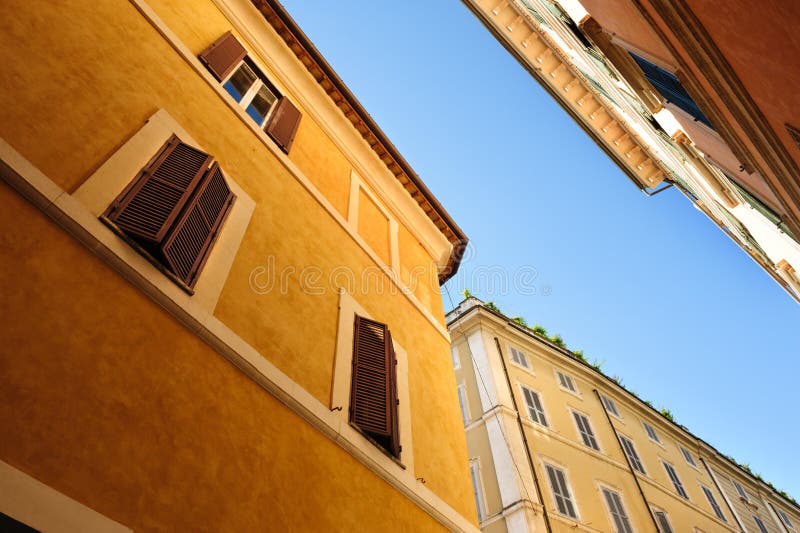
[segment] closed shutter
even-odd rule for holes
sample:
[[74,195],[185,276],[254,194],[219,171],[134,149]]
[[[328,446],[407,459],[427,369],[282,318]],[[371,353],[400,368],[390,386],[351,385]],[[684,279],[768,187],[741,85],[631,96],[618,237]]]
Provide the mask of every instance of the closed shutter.
[[396,360],[390,334],[387,325],[355,315],[354,336],[353,369],[350,409],[350,421],[371,437],[395,457],[399,457],[400,450],[397,414]]
[[297,108],[285,97],[281,97],[279,100],[273,113],[265,127],[266,132],[281,148],[285,153],[289,153],[292,144],[300,122],[301,114]]
[[247,53],[245,49],[239,41],[229,31],[213,43],[200,54],[199,59],[215,77],[219,82],[226,78],[237,64],[243,60]]
[[209,254],[218,232],[235,198],[226,181],[218,164],[214,163],[190,200],[173,227],[161,248],[162,254],[170,269],[189,287],[193,287],[198,274]]
[[173,222],[205,174],[212,160],[211,156],[180,141],[177,136],[173,135],[150,163],[139,174],[106,211],[105,216],[121,229],[145,246],[159,244],[164,238]]

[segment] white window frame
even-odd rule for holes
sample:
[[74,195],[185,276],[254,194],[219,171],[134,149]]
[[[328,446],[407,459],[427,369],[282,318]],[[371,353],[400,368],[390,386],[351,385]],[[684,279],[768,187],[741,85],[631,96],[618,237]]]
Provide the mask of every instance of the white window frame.
[[787,528],[793,531],[796,531],[796,528],[789,518],[787,514],[781,509],[776,508],[777,513],[779,518]]
[[[574,492],[570,485],[566,469],[551,462],[543,461],[545,471],[551,490],[551,495],[556,512],[560,515],[573,520],[580,521],[580,515],[578,509],[577,503],[574,496]],[[552,469],[556,477],[563,481],[564,487],[567,493],[566,495],[562,494],[561,487],[559,487],[557,492],[548,469]],[[569,503],[573,511],[573,515],[566,513],[562,513],[557,502],[559,497]],[[570,508],[565,504],[564,506],[567,511]]]
[[696,469],[698,469],[696,462],[690,451],[680,444],[679,446],[682,454],[688,465]]
[[613,416],[619,420],[623,420],[621,414],[615,401],[611,398],[605,395],[601,394],[601,403],[603,403],[604,409],[612,416]]
[[746,491],[742,485],[735,480],[733,479],[731,480],[733,484],[735,489],[739,495],[740,498],[747,502],[751,501],[750,500],[749,496],[748,496]]
[[532,366],[530,362],[528,354],[524,351],[515,347],[514,345],[508,343],[509,353],[509,359],[512,364],[527,371],[532,372],[533,370]]
[[[247,112],[247,109],[263,86],[275,97],[275,101],[271,104],[263,120],[259,123],[257,123],[259,128],[263,130],[273,113],[279,100],[282,96],[272,85],[264,82],[246,61],[243,58],[220,83],[223,90],[238,106],[242,108],[250,119],[254,118]],[[225,86],[244,64],[252,71],[256,78],[255,80],[242,96],[241,100],[237,102],[233,96],[228,91]],[[257,63],[248,51],[246,57],[255,64],[258,70],[264,71],[263,67]]]
[[[581,396],[580,392],[577,386],[573,377],[565,372],[557,369],[554,370],[555,374],[557,383],[560,389],[564,390],[564,391],[579,397]],[[564,383],[568,383],[570,385],[565,385]]]
[[662,460],[664,467],[676,493],[681,497],[688,501],[690,500],[686,488],[681,481],[675,468],[672,464],[666,461]]
[[[652,510],[658,529],[658,533],[676,533],[669,519],[669,514],[663,508],[653,508]],[[668,530],[665,530],[662,526],[660,521],[658,515],[662,515],[666,523],[667,528],[668,526]]]
[[471,418],[468,401],[468,398],[465,383],[460,383],[457,388],[458,397],[461,410],[463,424],[466,426],[471,422]]
[[470,458],[470,467],[471,479],[473,486],[473,494],[477,510],[479,522],[481,522],[486,519],[487,515],[485,492],[482,477],[480,458]]
[[759,533],[769,533],[769,531],[760,516],[754,514],[752,517],[756,525],[759,529]]
[[[627,507],[625,503],[621,492],[607,485],[601,485],[600,489],[604,507],[606,508],[612,529],[617,533],[634,533],[636,529],[633,524],[632,518],[627,512]],[[605,494],[606,492],[616,496],[619,504],[622,515],[626,520],[629,531],[621,531],[617,529],[615,520],[614,519],[615,512],[610,506]]]
[[[624,435],[620,434],[619,436],[623,450],[633,469],[640,474],[647,476],[647,470],[637,450],[636,451],[634,440]],[[623,440],[629,442],[630,452],[623,442]],[[638,463],[640,468],[634,466]],[[630,457],[632,453],[634,457]]]
[[727,523],[727,519],[724,514],[711,489],[705,485],[701,484],[701,491],[704,493],[714,515],[721,521]]
[[457,347],[452,345],[451,350],[451,354],[452,362],[454,370],[459,370],[461,367],[459,352]]
[[654,442],[658,444],[664,446],[654,427],[646,421],[642,421],[645,431],[649,439]]
[[[526,408],[527,419],[540,427],[549,428],[550,424],[544,404],[541,393],[526,385],[520,383],[519,385],[522,398]],[[532,406],[528,403],[528,399],[525,393],[526,390],[535,395],[541,408],[541,416],[544,420],[544,422],[538,420],[538,412],[535,420],[531,414]],[[534,405],[533,407],[534,411],[536,408]]]
[[[601,449],[597,435],[591,424],[590,416],[574,409],[570,409],[577,434],[582,443],[588,448],[594,451],[601,452]],[[581,429],[577,419],[578,416],[584,418],[584,423],[589,431],[588,434],[594,442],[595,446],[588,444]]]

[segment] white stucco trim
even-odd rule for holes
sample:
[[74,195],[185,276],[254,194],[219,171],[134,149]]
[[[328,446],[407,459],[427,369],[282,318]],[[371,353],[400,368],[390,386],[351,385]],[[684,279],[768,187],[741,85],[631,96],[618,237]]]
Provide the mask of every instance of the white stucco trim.
[[37,530],[52,533],[128,533],[134,531],[91,509],[8,464],[0,460],[0,512]]
[[201,338],[251,379],[312,426],[350,454],[379,477],[391,485],[442,524],[454,531],[477,531],[476,527],[437,495],[410,476],[402,475],[403,469],[393,460],[381,452],[354,428],[343,422],[340,416],[272,364],[267,355],[263,355],[213,315],[211,311],[198,303],[107,227],[82,203],[58,186],[0,137],[0,177],[65,230],[137,288],[160,305],[177,320]]

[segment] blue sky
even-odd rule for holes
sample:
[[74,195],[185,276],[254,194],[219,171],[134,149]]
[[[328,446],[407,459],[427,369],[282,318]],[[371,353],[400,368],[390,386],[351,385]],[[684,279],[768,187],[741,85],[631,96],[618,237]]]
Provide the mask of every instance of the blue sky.
[[[797,377],[800,340],[800,309],[781,288],[709,220],[674,189],[652,198],[645,197],[487,31],[465,6],[457,1],[408,0],[403,2],[283,0],[283,4],[470,238],[473,246],[460,274],[447,285],[456,302],[465,286],[481,298],[494,301],[508,316],[520,315],[562,335],[570,348],[583,349],[588,359],[602,361],[604,373],[621,376],[625,386],[657,405],[669,408],[678,422],[800,500],[800,463],[795,446],[799,439]],[[477,270],[494,265],[510,273],[533,267],[535,295],[478,287],[470,281]]]

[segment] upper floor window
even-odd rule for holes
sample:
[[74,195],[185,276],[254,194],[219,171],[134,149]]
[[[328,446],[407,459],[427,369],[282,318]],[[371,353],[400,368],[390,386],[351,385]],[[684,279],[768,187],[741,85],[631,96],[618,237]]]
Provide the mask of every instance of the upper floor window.
[[601,394],[601,400],[604,406],[608,412],[618,418],[622,418],[618,410],[615,402],[610,398]]
[[454,346],[452,347],[451,348],[451,353],[452,363],[455,370],[457,370],[461,368],[460,360],[457,348]]
[[561,387],[571,392],[576,393],[577,389],[571,376],[565,374],[559,371],[556,372],[559,383]]
[[460,384],[457,388],[459,402],[461,410],[462,418],[463,422],[465,426],[469,424],[471,419],[469,411],[467,395],[466,388],[464,384]]
[[758,528],[760,533],[769,533],[769,532],[766,527],[762,520],[758,517],[758,516],[754,515],[752,517]]
[[401,449],[399,432],[398,409],[399,402],[398,397],[396,367],[397,362],[390,332],[386,325],[360,316],[355,315],[351,394],[349,418],[350,422],[391,455],[399,460]]
[[632,441],[626,437],[620,435],[620,441],[627,457],[631,464],[632,468],[641,473],[642,474],[646,474],[645,470]]
[[688,499],[688,495],[673,466],[665,462],[663,463],[667,472],[669,477],[672,482],[677,493],[683,498]]
[[216,240],[218,234],[236,198],[229,187],[219,166],[211,156],[181,141],[177,136],[173,135],[106,210],[103,217],[138,245],[149,259],[167,271],[189,291],[193,288]]
[[272,138],[285,153],[289,152],[299,125],[301,114],[288,98],[282,96],[247,53],[246,48],[228,31],[199,55],[199,59],[222,85],[227,92],[242,108],[253,121]]
[[573,411],[573,416],[578,428],[581,437],[585,445],[595,450],[599,450],[599,446],[590,424],[588,417],[580,413]]
[[567,483],[565,474],[563,470],[552,465],[546,464],[546,469],[557,508],[559,513],[570,518],[577,519],[577,514],[570,490]]
[[540,397],[538,393],[523,386],[522,389],[528,410],[529,418],[535,422],[544,426],[549,426],[544,412]]
[[512,346],[511,345],[510,352],[512,361],[521,366],[527,369],[531,368],[530,367],[527,356],[523,351],[519,350]]
[[749,498],[745,490],[737,481],[733,480],[733,484],[740,497],[746,501],[749,501]]
[[654,441],[660,444],[661,442],[659,437],[655,430],[651,425],[646,422],[643,422],[643,425],[646,432],[649,438]]
[[721,520],[725,522],[727,521],[722,511],[715,498],[713,493],[708,487],[702,486],[702,489],[712,509],[717,517]]
[[696,466],[696,464],[693,457],[689,451],[685,448],[682,446],[680,446],[680,449],[686,461],[686,462],[692,466]]
[[659,533],[673,533],[673,530],[668,519],[667,515],[665,511],[658,510],[653,512],[655,516],[659,531]]
[[473,487],[473,492],[479,521],[483,521],[486,517],[486,511],[484,494],[480,470],[480,464],[478,459],[470,459],[470,470]]
[[612,519],[616,533],[633,533],[633,529],[625,510],[620,497],[618,493],[607,488],[603,488],[602,491]]
[[782,510],[778,509],[778,513],[781,519],[784,523],[789,529],[795,530],[793,524],[786,513]]

